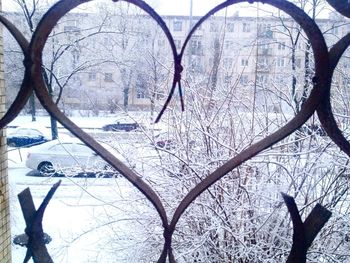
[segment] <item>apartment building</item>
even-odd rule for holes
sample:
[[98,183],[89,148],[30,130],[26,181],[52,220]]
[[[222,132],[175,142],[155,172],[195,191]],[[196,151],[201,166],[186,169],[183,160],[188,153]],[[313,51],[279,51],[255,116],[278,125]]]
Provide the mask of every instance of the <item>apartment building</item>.
[[[56,27],[48,41],[44,59],[54,95],[61,96],[59,104],[65,112],[74,109],[103,110],[132,109],[148,109],[162,104],[172,83],[173,59],[169,43],[161,29],[148,15],[125,14],[117,13],[100,14],[94,13],[71,13],[65,16]],[[237,100],[255,96],[258,103],[275,111],[282,106],[273,104],[273,96],[266,101],[266,92],[277,97],[284,96],[302,96],[297,92],[305,85],[305,79],[313,76],[305,76],[305,65],[309,64],[312,70],[312,54],[307,62],[306,55],[310,49],[304,35],[294,20],[283,17],[241,17],[237,15],[229,17],[213,16],[197,28],[187,45],[182,62],[184,66],[183,79],[183,86],[187,85],[204,89],[236,89]],[[201,17],[175,16],[163,17],[172,35],[179,53],[190,30]],[[348,31],[348,27],[342,18],[333,17],[316,21],[325,33],[329,46]],[[5,62],[6,72],[19,73],[18,63],[13,63],[13,53],[7,51],[12,50],[13,42],[5,38]],[[18,25],[26,26],[20,13],[12,13],[7,15]],[[338,81],[342,84],[348,83],[343,73]],[[19,85],[15,78],[9,75],[7,79],[14,79],[9,85]],[[291,87],[294,83],[296,92],[292,94]],[[344,62],[343,71],[349,63]]]

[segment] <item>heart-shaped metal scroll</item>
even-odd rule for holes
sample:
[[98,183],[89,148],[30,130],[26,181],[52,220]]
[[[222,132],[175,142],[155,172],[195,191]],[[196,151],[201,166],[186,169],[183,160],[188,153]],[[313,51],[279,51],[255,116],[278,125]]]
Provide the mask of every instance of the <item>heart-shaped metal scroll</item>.
[[[33,91],[33,87],[31,83],[30,79],[28,75],[26,75],[19,91],[15,99],[5,114],[0,120],[0,129],[4,128],[8,124],[17,116],[24,107]],[[25,62],[28,55],[28,51],[29,43],[23,35],[11,22],[1,15],[0,16],[0,22],[4,25],[14,38],[20,47],[24,56]]]
[[[158,196],[144,181],[125,165],[106,150],[97,142],[68,119],[58,108],[49,95],[42,77],[42,51],[49,35],[56,23],[68,12],[79,5],[91,1],[87,0],[61,0],[48,11],[40,22],[30,44],[29,51],[32,67],[26,69],[26,76],[30,76],[35,84],[35,91],[41,103],[49,113],[55,117],[61,124],[79,138],[122,174],[149,199],[156,209],[162,221],[164,229],[164,247],[158,262],[165,262],[168,256],[170,262],[175,262],[171,246],[172,236],[178,221],[182,214],[188,207],[200,194],[230,171],[267,148],[289,135],[306,122],[315,111],[323,99],[329,92],[331,80],[330,67],[328,52],[323,35],[313,20],[302,10],[286,0],[265,0],[255,1],[269,4],[287,13],[303,28],[311,43],[315,58],[315,66],[316,74],[314,78],[315,84],[309,97],[299,113],[283,127],[274,133],[235,156],[208,176],[190,191],[181,202],[175,212],[170,225],[163,205]],[[196,24],[190,33],[179,55],[178,55],[170,32],[161,18],[154,10],[141,0],[123,0],[139,7],[156,20],[163,30],[171,45],[175,62],[175,74],[172,88],[174,89],[176,84],[180,83],[181,61],[186,46],[190,38],[196,29],[210,16],[226,7],[248,1],[246,0],[228,0],[213,9]]]
[[[156,209],[162,221],[164,229],[164,235],[168,237],[169,226],[166,212],[158,196],[149,185],[145,182],[129,168],[96,141],[89,135],[83,131],[62,113],[52,99],[49,94],[42,76],[42,52],[48,37],[54,27],[61,18],[71,10],[81,4],[91,2],[88,0],[63,0],[54,5],[44,16],[39,23],[30,43],[29,50],[30,58],[32,63],[32,67],[26,69],[26,75],[30,75],[35,85],[35,91],[39,100],[46,110],[53,116],[66,128],[93,150],[100,154],[101,157],[110,164],[146,196]],[[139,7],[150,14],[152,17],[157,16],[150,7],[141,1],[134,1],[141,6]],[[164,248],[160,259],[162,263],[166,258],[166,254],[170,247],[170,240],[165,240]]]
[[[229,172],[244,162],[291,134],[306,122],[316,110],[321,101],[328,93],[330,88],[331,78],[329,71],[330,66],[327,47],[321,31],[313,20],[302,10],[293,4],[287,1],[275,0],[264,1],[264,0],[248,1],[249,3],[256,2],[267,3],[287,13],[302,27],[309,39],[314,53],[315,61],[315,81],[314,86],[309,97],[298,114],[282,128],[255,144],[246,149],[217,169],[208,176],[192,189],[179,205],[175,212],[170,225],[171,230],[174,231],[177,223],[182,214],[195,199],[203,192]],[[229,0],[219,5],[213,9],[196,24],[190,35],[204,22],[206,18],[227,7],[238,3],[247,2],[243,0]]]
[[326,0],[330,5],[340,13],[345,16],[350,18],[350,2],[347,0]]
[[[339,128],[337,123],[334,117],[331,104],[331,95],[329,90],[326,96],[323,97],[322,102],[317,109],[317,113],[319,117],[321,123],[330,138],[337,144],[339,148],[343,151],[350,157],[350,144],[348,140],[344,136],[342,132]],[[333,76],[334,71],[346,49],[350,46],[350,33],[341,39],[331,48],[329,52],[330,62],[330,74]]]

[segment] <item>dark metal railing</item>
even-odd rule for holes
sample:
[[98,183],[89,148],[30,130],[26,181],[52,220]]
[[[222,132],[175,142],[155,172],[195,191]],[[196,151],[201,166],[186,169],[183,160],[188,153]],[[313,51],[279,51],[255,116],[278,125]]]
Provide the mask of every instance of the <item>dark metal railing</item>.
[[[162,29],[170,45],[174,62],[174,73],[171,90],[167,99],[156,120],[158,122],[173,97],[174,91],[178,87],[183,111],[185,106],[182,97],[181,74],[183,70],[182,61],[187,47],[191,38],[195,32],[210,16],[227,7],[240,3],[247,2],[251,3],[258,2],[270,5],[287,13],[302,27],[310,42],[313,51],[315,66],[315,74],[313,78],[313,88],[308,98],[298,114],[284,126],[277,131],[246,149],[229,160],[206,177],[185,196],[176,209],[172,217],[168,215],[157,193],[143,180],[129,168],[71,121],[61,112],[51,97],[46,87],[42,72],[42,61],[43,49],[48,37],[59,20],[71,10],[79,5],[91,1],[87,0],[63,0],[53,5],[42,18],[35,31],[29,43],[10,21],[0,15],[0,21],[8,29],[19,44],[24,54],[25,74],[21,88],[15,100],[0,122],[0,128],[4,127],[17,116],[28,100],[33,90],[43,107],[66,128],[97,153],[117,170],[138,189],[142,192],[153,205],[162,221],[164,232],[164,246],[158,262],[175,261],[172,249],[172,237],[178,222],[185,211],[194,200],[212,185],[235,168],[264,150],[280,141],[297,130],[316,112],[323,127],[329,136],[346,154],[350,156],[350,145],[338,127],[332,112],[330,97],[331,82],[334,70],[346,49],[350,44],[350,33],[328,50],[324,37],[316,23],[302,10],[290,2],[285,0],[227,0],[214,8],[197,22],[188,35],[179,53],[178,52],[172,35],[163,19],[147,4],[140,0],[122,0],[140,8],[153,18]],[[287,262],[306,262],[306,253],[317,234],[330,217],[330,212],[318,204],[303,224],[293,198],[284,195],[284,199],[290,213],[294,227],[293,246]],[[344,15],[350,17],[350,4],[345,0],[327,0],[331,5]]]

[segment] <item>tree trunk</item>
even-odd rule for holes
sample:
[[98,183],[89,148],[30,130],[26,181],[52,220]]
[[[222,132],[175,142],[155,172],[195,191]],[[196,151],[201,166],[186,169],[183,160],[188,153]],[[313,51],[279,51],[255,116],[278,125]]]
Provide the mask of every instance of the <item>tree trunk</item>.
[[32,118],[32,122],[35,122],[36,120],[36,112],[35,101],[35,97],[34,92],[30,97],[30,110]]

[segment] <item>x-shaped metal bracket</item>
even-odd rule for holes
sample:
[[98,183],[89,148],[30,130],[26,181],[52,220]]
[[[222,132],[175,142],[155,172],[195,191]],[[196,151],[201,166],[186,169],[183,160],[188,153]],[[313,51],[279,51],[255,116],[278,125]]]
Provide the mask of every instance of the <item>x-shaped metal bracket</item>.
[[46,245],[48,242],[48,235],[44,234],[42,224],[43,216],[46,208],[54,194],[61,182],[61,180],[55,184],[54,184],[44,199],[38,210],[36,210],[31,193],[29,188],[27,188],[21,192],[18,196],[21,207],[25,221],[26,225],[25,233],[28,239],[24,244],[27,248],[27,252],[24,261],[24,263],[28,262],[32,257],[34,263],[54,263],[50,256],[47,250]]

